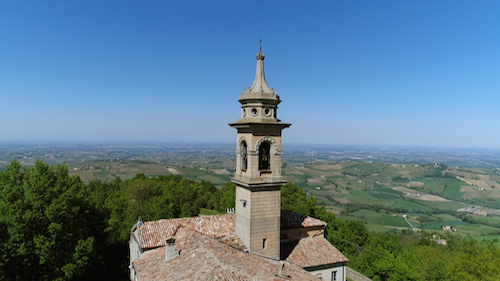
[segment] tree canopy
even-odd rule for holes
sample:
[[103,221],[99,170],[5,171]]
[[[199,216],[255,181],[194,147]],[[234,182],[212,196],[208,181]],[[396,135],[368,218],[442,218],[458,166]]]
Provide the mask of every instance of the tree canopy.
[[94,269],[102,268],[103,251],[107,243],[104,234],[104,225],[99,221],[102,217],[99,213],[90,203],[82,183],[78,177],[70,177],[66,166],[62,165],[55,167],[46,165],[39,161],[32,167],[27,166],[22,168],[19,162],[15,160],[9,165],[5,171],[0,173],[0,223],[2,230],[1,250],[2,258],[1,270],[4,274],[0,278],[7,280],[72,280],[84,276],[93,276]]

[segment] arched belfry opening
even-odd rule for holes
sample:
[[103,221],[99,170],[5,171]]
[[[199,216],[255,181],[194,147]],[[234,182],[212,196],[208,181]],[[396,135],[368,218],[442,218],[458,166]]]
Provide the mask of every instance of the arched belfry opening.
[[262,171],[270,171],[271,169],[271,157],[270,150],[271,146],[269,142],[265,141],[260,145],[259,150],[259,170]]
[[236,202],[235,207],[237,215],[235,221],[235,231],[237,235],[248,248],[253,253],[274,259],[280,259],[280,218],[281,186],[287,182],[281,175],[281,137],[283,129],[288,128],[291,124],[284,123],[279,120],[276,113],[281,100],[276,90],[268,86],[264,74],[264,53],[260,51],[256,56],[257,62],[256,74],[253,84],[249,87],[244,89],[238,100],[241,104],[241,116],[236,123],[228,124],[232,127],[237,129],[236,168],[232,182],[236,183]]
[[245,140],[242,140],[240,144],[240,166],[242,171],[246,171],[248,166],[248,146]]

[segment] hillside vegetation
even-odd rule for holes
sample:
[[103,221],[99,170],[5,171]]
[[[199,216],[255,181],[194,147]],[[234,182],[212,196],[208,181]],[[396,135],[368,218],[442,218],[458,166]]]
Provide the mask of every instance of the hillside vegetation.
[[[21,167],[19,161],[13,161],[0,175],[0,280],[128,280],[128,242],[130,229],[141,215],[145,221],[187,216],[195,216],[201,213],[222,213],[228,208],[234,208],[235,184],[224,184],[218,188],[212,183],[205,181],[199,182],[176,175],[146,177],[143,173],[122,181],[119,176],[111,182],[91,181],[86,184],[76,175],[71,177],[65,165],[51,166],[38,161],[32,166]],[[319,197],[309,195],[304,188],[290,182],[282,188],[282,208],[313,216],[328,222],[326,238],[350,259],[349,266],[376,280],[500,280],[500,250],[491,243],[483,243],[472,238],[465,238],[446,232],[446,247],[433,242],[431,232],[414,233],[410,230],[394,230],[378,234],[370,230],[366,221],[379,221],[383,224],[405,225],[402,218],[391,215],[389,210],[383,207],[396,208],[386,203],[377,210],[357,209],[349,204],[341,205],[354,220],[345,220],[335,215],[329,210],[330,206],[318,205]],[[415,208],[412,217],[418,217],[420,223],[430,227],[433,219],[460,223],[457,227],[463,226],[463,231],[473,231],[468,228],[471,224],[448,214],[435,214]],[[352,200],[346,195],[355,194],[365,202],[372,202],[370,190],[337,188],[343,199]],[[350,166],[345,174],[332,170],[333,176],[323,177],[333,182],[335,177],[343,181],[351,181],[360,169],[356,166]],[[401,200],[391,187],[384,185],[377,191],[384,196],[373,197],[379,201],[391,199],[394,205]],[[330,197],[322,196],[325,202],[336,202],[336,196]],[[418,206],[432,210],[437,209],[409,201]],[[486,239],[491,236],[488,229],[484,229]],[[322,192],[328,189],[308,189],[306,190]],[[496,220],[482,222],[495,225]],[[321,172],[316,172],[319,179],[323,179]],[[493,226],[481,225],[490,229],[497,229]]]
[[0,175],[0,280],[126,280],[128,271],[128,241],[131,228],[141,215],[145,221],[168,218],[197,216],[201,209],[219,212],[234,206],[235,188],[228,184],[218,190],[213,183],[206,182],[197,182],[177,176],[163,176],[148,178],[142,174],[137,174],[133,179],[122,181],[118,178],[111,182],[93,181],[85,185],[78,176],[70,176],[66,165],[50,166],[39,161],[33,166],[22,167],[15,159]]

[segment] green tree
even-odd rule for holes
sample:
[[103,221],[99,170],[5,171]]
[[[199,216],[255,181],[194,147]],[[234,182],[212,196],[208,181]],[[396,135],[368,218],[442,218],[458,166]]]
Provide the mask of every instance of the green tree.
[[218,203],[218,210],[221,212],[226,212],[227,209],[230,209],[235,208],[236,186],[234,183],[228,183],[223,185],[216,195]]
[[314,215],[316,204],[316,197],[312,196],[308,196],[306,192],[301,188],[294,184],[289,182],[281,187],[281,209],[289,210],[305,215],[310,216]]
[[456,257],[452,264],[451,271],[454,273],[450,276],[450,280],[485,280],[487,281],[500,280],[500,270],[498,266],[500,259],[500,250],[491,244],[487,247],[481,246],[475,239],[465,239],[461,245],[461,250],[456,253]]
[[1,253],[3,258],[1,269],[4,274],[1,278],[7,280],[75,280],[95,277],[104,272],[102,257],[102,245],[106,245],[104,233],[104,227],[100,222],[101,215],[89,204],[85,194],[81,192],[84,186],[78,176],[70,177],[66,165],[50,166],[37,160],[34,167],[25,166],[23,169],[18,161],[14,160],[0,175],[0,227],[3,228]]

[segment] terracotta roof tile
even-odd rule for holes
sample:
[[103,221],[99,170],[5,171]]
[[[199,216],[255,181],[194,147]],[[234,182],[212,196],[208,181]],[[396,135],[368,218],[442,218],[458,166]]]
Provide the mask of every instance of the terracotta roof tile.
[[212,270],[207,279],[209,280],[220,281],[233,280],[242,281],[246,281],[255,280],[238,272],[235,272],[229,269],[224,268],[220,265],[218,265]]
[[[220,281],[233,280],[239,280],[243,281],[252,280],[284,280],[277,277],[279,261],[268,259],[238,250],[216,240],[216,239],[201,235],[187,228],[183,227],[177,230],[176,239],[176,248],[181,251],[179,256],[167,262],[165,260],[165,247],[161,247],[147,252],[133,262],[137,276],[141,281],[154,280],[216,280]],[[288,262],[285,262],[287,280],[318,280],[302,268]]]
[[165,246],[165,237],[170,236],[174,236],[176,232],[181,226],[195,231],[206,236],[219,239],[223,242],[234,247],[242,250],[246,249],[243,243],[237,236],[235,233],[235,214],[227,214],[225,215],[220,215],[197,217],[170,219],[166,219],[144,223],[144,225],[137,228],[137,232],[140,244],[143,250],[147,250],[159,247]]
[[288,256],[286,260],[287,261],[294,264],[304,268],[341,262],[347,262],[348,260],[345,256],[321,235],[322,236],[310,237],[301,239]]
[[[152,254],[158,251],[153,249],[165,246],[165,237],[174,235],[178,240],[176,246],[178,250],[193,248],[193,235],[184,239],[178,239],[184,237],[178,233],[185,233],[187,229],[200,234],[207,239],[221,242],[220,245],[226,244],[246,255],[243,251],[248,249],[235,233],[235,213],[223,215],[170,219],[148,222],[135,230],[144,253],[137,261],[140,265],[142,259],[151,255],[156,256],[142,261],[152,266],[158,263],[165,264],[163,254]],[[343,255],[322,236],[308,238],[293,242],[281,244],[282,259],[301,267],[308,267],[347,261]],[[326,226],[325,222],[311,217],[305,216],[289,211],[281,211],[281,229],[313,227]],[[216,268],[217,264],[213,264],[209,269],[214,271],[213,280],[226,280],[224,276],[229,275],[237,278],[238,274],[224,267]],[[208,260],[213,256],[201,248],[189,250],[194,254]],[[164,270],[154,270],[144,276],[162,276]],[[248,277],[247,273],[240,278]],[[230,280],[239,280],[241,279],[226,279]],[[268,262],[277,262],[271,260]]]
[[[143,250],[147,250],[159,247],[165,246],[165,237],[175,235],[176,231],[181,227],[185,227],[212,238],[219,238],[225,243],[237,248],[244,250],[245,246],[235,233],[235,214],[227,214],[223,215],[219,215],[196,217],[170,219],[166,219],[155,221],[145,222],[143,226],[137,228],[137,231],[140,244]],[[326,222],[307,216],[302,215],[288,210],[281,210],[281,229],[285,229],[306,227],[325,226]]]
[[281,229],[299,228],[304,227],[326,226],[328,224],[327,223],[318,219],[300,214],[292,211],[286,210],[281,210]]

